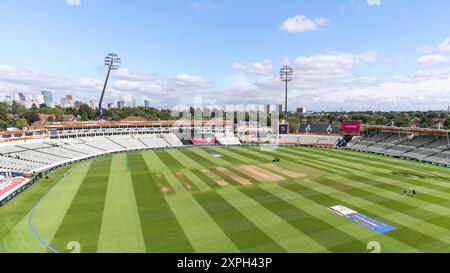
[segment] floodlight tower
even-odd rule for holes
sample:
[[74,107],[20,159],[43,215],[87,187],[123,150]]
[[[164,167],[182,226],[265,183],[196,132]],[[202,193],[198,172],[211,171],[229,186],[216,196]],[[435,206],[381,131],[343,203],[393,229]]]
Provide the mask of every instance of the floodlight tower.
[[281,81],[285,82],[285,118],[286,122],[288,118],[287,105],[287,98],[288,82],[293,80],[294,72],[293,67],[286,65],[280,69],[280,77]]
[[113,53],[109,53],[105,58],[105,62],[104,63],[108,70],[106,78],[101,95],[99,103],[99,106],[100,120],[104,120],[103,119],[102,102],[109,78],[111,70],[116,70],[120,67],[121,61],[117,54]]

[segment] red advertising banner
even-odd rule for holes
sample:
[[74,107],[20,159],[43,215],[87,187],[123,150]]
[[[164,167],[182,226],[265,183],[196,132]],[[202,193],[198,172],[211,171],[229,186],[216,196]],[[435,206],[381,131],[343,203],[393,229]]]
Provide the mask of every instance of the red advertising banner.
[[354,122],[344,121],[341,125],[341,132],[359,133],[360,132],[361,124],[360,122]]
[[27,179],[23,178],[12,178],[14,179],[9,179],[4,183],[0,186],[0,200],[2,200],[4,196],[5,198],[6,196],[6,194],[12,190],[15,189],[19,188],[23,183],[27,181]]
[[211,138],[193,139],[192,138],[192,143],[195,144],[203,144],[212,143],[216,143],[216,139],[215,137],[211,137]]

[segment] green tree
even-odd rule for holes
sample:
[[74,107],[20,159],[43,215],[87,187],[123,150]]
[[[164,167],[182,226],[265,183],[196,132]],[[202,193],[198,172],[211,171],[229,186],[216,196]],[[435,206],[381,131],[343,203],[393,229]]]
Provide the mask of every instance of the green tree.
[[36,104],[33,103],[32,107],[31,107],[30,111],[34,113],[38,113],[39,111],[39,109]]
[[32,112],[24,112],[23,114],[22,112],[20,116],[26,120],[28,124],[32,124],[40,120],[40,117],[38,113]]
[[393,121],[394,121],[394,125],[400,127],[410,127],[411,125],[411,121],[409,115],[405,113],[398,113],[400,114],[396,115]]
[[29,126],[29,125],[26,119],[25,118],[21,118],[17,120],[16,123],[16,127],[22,129]]
[[20,107],[16,101],[14,100],[12,103],[12,114],[18,114],[19,112]]
[[450,117],[448,117],[445,121],[443,125],[445,129],[450,129]]

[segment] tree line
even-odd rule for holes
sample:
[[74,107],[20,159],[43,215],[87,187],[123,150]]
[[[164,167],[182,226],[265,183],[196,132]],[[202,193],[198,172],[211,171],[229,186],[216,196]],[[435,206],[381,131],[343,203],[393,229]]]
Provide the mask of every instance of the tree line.
[[[320,112],[307,114],[293,113],[289,113],[288,119],[290,131],[295,131],[301,123],[328,123],[338,127],[344,121],[360,121],[364,124],[375,125],[392,125],[400,127],[408,127],[415,126],[423,128],[436,128],[439,122],[443,129],[450,129],[450,114],[445,111],[407,111],[397,112],[393,111],[389,112],[359,111],[361,112]],[[29,126],[35,122],[40,120],[40,114],[45,114],[51,116],[47,119],[47,123],[64,121],[64,115],[73,115],[79,120],[83,121],[94,120],[98,119],[99,114],[98,109],[93,109],[87,104],[82,104],[78,107],[62,108],[58,106],[54,107],[49,107],[44,104],[38,105],[33,105],[29,110],[14,101],[11,105],[5,102],[0,102],[0,130],[5,130],[9,127],[16,127],[21,129]],[[103,110],[105,120],[118,121],[131,116],[141,117],[147,120],[167,120],[176,119],[184,115],[193,118],[198,118],[201,116],[208,118],[220,117],[216,113],[221,112],[217,109],[203,109],[203,110],[191,108],[185,112],[174,113],[170,110],[139,106],[140,107],[129,107],[106,109]],[[245,113],[245,120],[248,121],[253,113]],[[267,124],[270,125],[270,117],[269,115]],[[283,113],[280,113],[280,119],[283,119]],[[233,118],[237,122],[237,115]],[[222,115],[224,119],[226,115]]]

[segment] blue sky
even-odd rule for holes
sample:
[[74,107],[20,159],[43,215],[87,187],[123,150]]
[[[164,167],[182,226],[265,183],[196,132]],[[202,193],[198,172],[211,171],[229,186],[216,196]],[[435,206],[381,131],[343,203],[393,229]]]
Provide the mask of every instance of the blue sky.
[[201,96],[205,104],[279,103],[283,101],[281,84],[277,79],[277,71],[282,64],[289,63],[296,68],[296,78],[291,84],[290,109],[303,106],[313,110],[337,110],[343,107],[348,110],[368,110],[445,109],[450,102],[450,43],[449,18],[450,1],[386,0],[284,1],[254,0],[164,0],[158,1],[82,0],[0,0],[0,97],[16,91],[36,93],[44,89],[54,91],[55,95],[72,94],[81,100],[97,99],[105,71],[102,65],[104,56],[111,51],[118,53],[123,59],[123,69],[115,74],[111,82],[107,100],[136,97],[140,101],[147,97],[155,107],[168,107],[181,103],[187,103],[195,96]]

